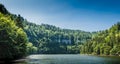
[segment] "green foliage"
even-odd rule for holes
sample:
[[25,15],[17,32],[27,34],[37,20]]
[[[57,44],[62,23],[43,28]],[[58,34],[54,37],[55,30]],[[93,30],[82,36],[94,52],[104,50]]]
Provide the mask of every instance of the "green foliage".
[[[63,54],[69,53],[69,54],[73,53],[75,54],[79,53],[88,54],[105,55],[120,55],[120,22],[119,22],[111,27],[110,29],[102,31],[96,32],[92,32],[92,33],[79,30],[62,29],[58,27],[51,25],[45,24],[37,25],[33,23],[28,22],[28,21],[19,15],[16,15],[10,14],[4,6],[5,5],[0,4],[0,52],[2,52],[4,53],[0,53],[0,58],[8,58],[12,59],[22,57],[26,54],[26,50],[29,54],[35,53],[46,54],[56,54],[60,53]],[[27,36],[28,36],[29,43],[25,43],[27,42]]]
[[38,50],[37,47],[33,46],[33,44],[29,42],[27,45],[27,52],[28,54],[32,54],[35,53],[33,54],[37,53]]
[[[82,44],[87,40],[91,39],[92,34],[89,32],[87,32],[79,30],[78,30],[62,29],[58,27],[51,25],[45,24],[37,25],[33,23],[31,23],[26,20],[24,20],[24,31],[26,32],[30,42],[34,45],[33,46],[37,47],[38,51],[38,53],[43,54],[53,54],[53,53],[55,54],[60,53],[58,54],[62,53],[60,54],[66,53],[64,54],[69,53],[78,53],[80,52],[79,48],[80,49],[78,46]],[[69,51],[66,50],[68,49]]]
[[109,55],[110,53],[111,47],[110,46],[106,46],[104,49],[104,53],[105,55]]
[[19,15],[18,15],[15,20],[17,26],[23,29],[24,25],[23,27],[23,23],[24,19]]
[[11,59],[20,58],[26,55],[26,48],[27,38],[26,33],[23,31],[24,30],[16,26],[15,22],[12,20],[11,21],[11,17],[9,15],[5,15],[1,13],[0,14],[0,53],[1,51],[0,55],[0,59]]
[[93,49],[96,54],[100,54],[100,46],[98,45]]
[[81,45],[73,45],[75,46],[71,45],[73,46],[70,45],[68,46],[67,47],[67,53],[69,54],[73,53],[71,54],[76,54],[80,53],[80,51]]
[[120,55],[120,45],[116,45],[111,49],[110,54],[113,55]]
[[9,13],[5,7],[3,7],[5,6],[0,3],[0,12],[4,14],[9,14]]
[[[91,38],[93,39],[89,40],[87,41],[89,42],[84,43],[84,44],[81,49],[81,52],[84,54],[90,54],[105,55],[120,55],[120,23],[118,22],[117,24],[113,25],[110,29],[103,31],[98,32],[96,35],[92,35],[95,36]],[[92,52],[88,50],[90,49],[94,50]]]

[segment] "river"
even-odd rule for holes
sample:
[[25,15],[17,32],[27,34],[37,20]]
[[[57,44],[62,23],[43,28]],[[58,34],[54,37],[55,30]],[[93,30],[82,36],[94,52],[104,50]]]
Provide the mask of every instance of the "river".
[[81,55],[77,54],[79,55],[68,54],[64,55],[66,54],[61,54],[59,55],[32,55],[28,56],[26,62],[25,60],[25,64],[120,64],[120,57],[110,56],[95,56],[85,55]]

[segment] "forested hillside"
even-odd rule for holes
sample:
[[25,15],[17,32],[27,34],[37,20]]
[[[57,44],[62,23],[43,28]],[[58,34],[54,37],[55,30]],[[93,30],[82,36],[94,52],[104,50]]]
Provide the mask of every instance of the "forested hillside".
[[0,4],[0,59],[4,59],[8,60],[7,59],[11,60],[21,58],[25,56],[26,56],[27,52],[27,45],[26,45],[28,41],[27,38],[27,36],[23,29],[21,28],[22,26],[22,24],[20,28],[19,24],[20,25],[19,21],[16,20],[18,20],[18,16],[17,18],[13,20],[12,17],[12,16],[2,4]]
[[3,52],[1,53],[0,54],[0,59],[9,58],[11,59],[24,57],[27,53],[30,54],[79,54],[77,53],[88,54],[105,55],[120,55],[120,24],[119,22],[111,27],[111,28],[106,30],[95,32],[87,32],[80,30],[60,29],[62,28],[60,28],[52,25],[44,24],[38,24],[32,23],[23,18],[22,16],[18,15],[12,14],[8,11],[7,10],[1,3],[0,6],[0,52]]
[[54,54],[60,53],[58,54],[63,53],[80,53],[80,45],[84,43],[87,40],[91,39],[92,34],[89,32],[87,32],[79,30],[78,30],[62,29],[58,27],[51,25],[45,24],[37,25],[33,23],[31,23],[26,20],[24,22],[24,29],[28,36],[30,43],[31,41],[36,48],[37,46],[37,51],[38,49],[37,53],[42,53],[51,54],[56,53]]
[[[87,40],[91,39],[92,34],[89,32],[87,32],[79,30],[78,30],[62,29],[58,27],[52,25],[44,24],[39,25],[32,23],[29,22],[21,16],[19,15],[12,14],[9,12],[8,12],[6,8],[1,4],[0,12],[4,14],[2,15],[6,15],[9,16],[11,20],[15,23],[15,25],[19,27],[26,32],[28,38],[27,38],[29,42],[27,44],[27,49],[28,53],[33,54],[33,53],[48,54],[56,54],[60,53],[58,54],[65,53],[63,54],[68,53],[80,53],[80,48],[82,43],[83,44]],[[4,35],[3,33],[2,35]]]
[[97,34],[94,36],[93,36],[91,40],[89,40],[85,43],[84,44],[81,49],[81,53],[86,54],[90,54],[105,55],[120,55],[120,22],[116,23],[118,24],[113,25],[110,29],[98,32],[98,34]]

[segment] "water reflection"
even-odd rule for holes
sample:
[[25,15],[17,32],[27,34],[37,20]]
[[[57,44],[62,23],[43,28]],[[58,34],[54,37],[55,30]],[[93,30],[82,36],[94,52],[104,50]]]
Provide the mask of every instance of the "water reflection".
[[14,64],[120,64],[120,57],[109,57],[105,56],[105,57],[98,56],[94,56],[80,55],[32,55],[28,56],[26,60],[21,62],[14,62]]
[[27,58],[29,58],[28,63],[33,64],[31,63],[40,64],[120,64],[120,57],[110,57],[104,56],[106,57],[94,56],[80,55],[32,55]]
[[12,61],[8,60],[10,61],[6,60],[0,60],[0,64],[28,64],[27,59],[25,60],[21,59],[23,60],[19,59],[21,60],[16,60]]

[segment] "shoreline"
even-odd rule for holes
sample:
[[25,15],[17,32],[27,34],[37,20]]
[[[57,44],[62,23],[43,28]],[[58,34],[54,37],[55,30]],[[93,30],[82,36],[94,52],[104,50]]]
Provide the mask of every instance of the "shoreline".
[[116,57],[120,57],[120,55],[102,55],[90,54],[82,54],[80,55],[84,55],[95,56],[105,56]]
[[31,54],[27,56],[34,55],[82,55],[95,56],[115,56],[120,57],[120,55],[101,55],[89,54]]

